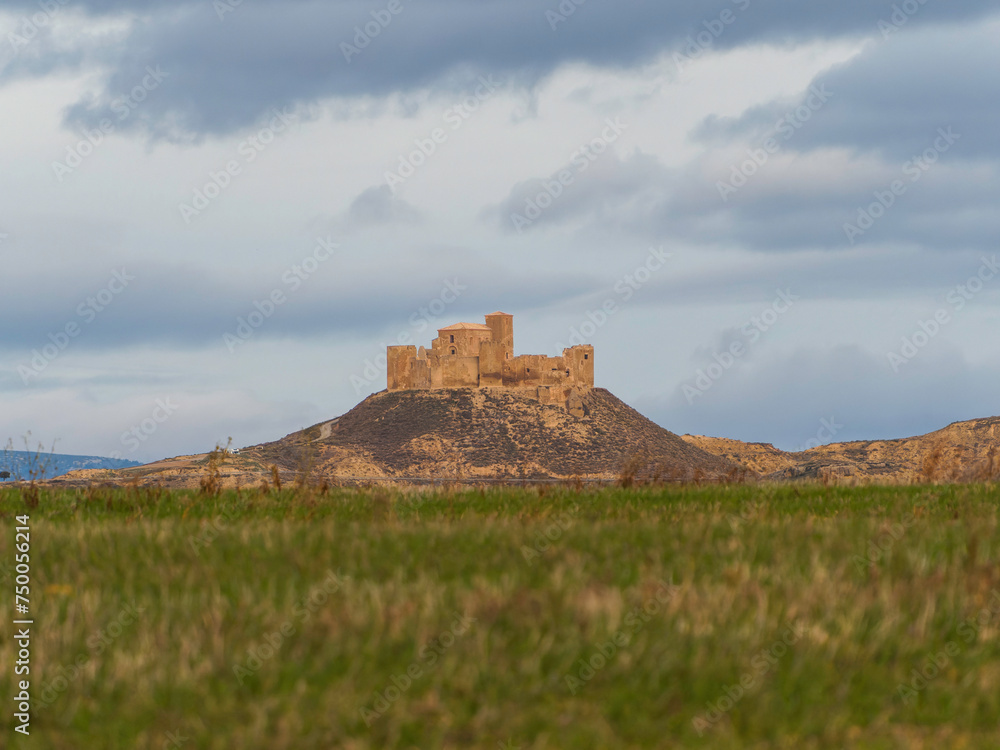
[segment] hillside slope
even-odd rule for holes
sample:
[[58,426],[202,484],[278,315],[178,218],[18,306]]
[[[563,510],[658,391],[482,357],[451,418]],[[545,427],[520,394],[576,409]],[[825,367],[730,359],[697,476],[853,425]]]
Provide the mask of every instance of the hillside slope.
[[732,461],[742,463],[769,479],[827,479],[841,477],[884,482],[937,481],[960,481],[1000,479],[1000,417],[990,417],[954,423],[925,435],[889,440],[834,443],[795,453],[781,451],[768,444],[742,442],[730,439],[688,435],[682,437],[689,444]]
[[[623,473],[640,479],[689,480],[743,479],[754,476],[747,469],[688,443],[649,420],[604,389],[592,389],[582,394],[583,416],[573,416],[561,407],[546,405],[515,389],[466,389],[384,392],[373,394],[340,417],[291,434],[279,440],[247,448],[226,456],[219,472],[224,485],[250,485],[271,480],[270,466],[276,466],[283,481],[306,476],[312,481],[546,480],[551,479],[618,480]],[[196,487],[209,468],[207,454],[171,458],[133,469],[114,472],[75,472],[57,483],[80,484],[92,482],[159,484],[175,487]]]
[[593,389],[583,394],[584,417],[574,417],[561,408],[540,403],[511,389],[453,389],[449,390],[384,392],[372,395],[333,423],[318,425],[258,449],[262,460],[292,470],[311,460],[321,475],[346,476],[364,469],[373,476],[421,478],[439,477],[516,479],[571,478],[617,479],[627,464],[641,476],[657,475],[666,478],[722,477],[740,470],[734,464],[689,444],[641,415],[605,389]]

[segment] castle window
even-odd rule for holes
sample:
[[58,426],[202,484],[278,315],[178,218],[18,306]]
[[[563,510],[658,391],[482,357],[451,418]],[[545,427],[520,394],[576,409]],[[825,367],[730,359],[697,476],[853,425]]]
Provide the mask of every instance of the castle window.
[[530,368],[526,368],[526,373],[530,373],[531,372]]
[[589,358],[589,354],[585,354],[584,357],[585,360],[588,360]]
[[451,354],[454,355],[457,353],[455,347],[452,347],[450,351]]
[[566,371],[566,375],[569,376],[570,376],[570,371],[568,368]]
[[452,333],[452,335],[450,335],[450,343],[454,343],[455,341],[455,337]]

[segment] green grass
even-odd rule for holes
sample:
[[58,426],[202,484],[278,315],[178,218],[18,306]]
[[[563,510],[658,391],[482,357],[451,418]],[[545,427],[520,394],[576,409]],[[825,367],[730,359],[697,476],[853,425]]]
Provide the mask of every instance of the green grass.
[[270,748],[1000,748],[1000,488],[989,486],[862,488],[736,485],[686,488],[392,491],[386,489],[223,493],[220,497],[139,490],[44,490],[33,510],[15,487],[0,489],[0,571],[8,609],[0,625],[0,696],[15,695],[12,580],[15,515],[31,513],[32,638],[32,735],[15,735],[10,699],[0,719],[0,746],[31,748]]

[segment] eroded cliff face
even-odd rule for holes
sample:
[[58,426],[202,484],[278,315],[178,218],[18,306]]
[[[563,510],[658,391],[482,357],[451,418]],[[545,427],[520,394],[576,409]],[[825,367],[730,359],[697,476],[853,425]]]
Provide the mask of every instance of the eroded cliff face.
[[796,453],[781,451],[768,444],[742,442],[724,438],[686,435],[682,438],[691,445],[746,466],[768,479],[824,479],[905,483],[917,481],[979,481],[1000,479],[1000,416],[954,423],[940,430],[920,436],[891,440],[835,443]]

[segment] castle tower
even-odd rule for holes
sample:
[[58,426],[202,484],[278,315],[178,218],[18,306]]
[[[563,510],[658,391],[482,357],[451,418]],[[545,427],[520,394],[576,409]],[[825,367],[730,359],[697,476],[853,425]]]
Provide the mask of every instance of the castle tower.
[[589,388],[594,386],[594,350],[592,345],[577,345],[563,350],[563,359],[572,384]]
[[513,359],[513,316],[509,314],[501,312],[495,312],[485,316],[486,324],[491,332],[491,340],[500,344],[503,354],[503,361]]
[[387,346],[387,387],[389,391],[406,390],[414,387],[412,372],[413,364],[417,358],[417,347],[412,346]]

